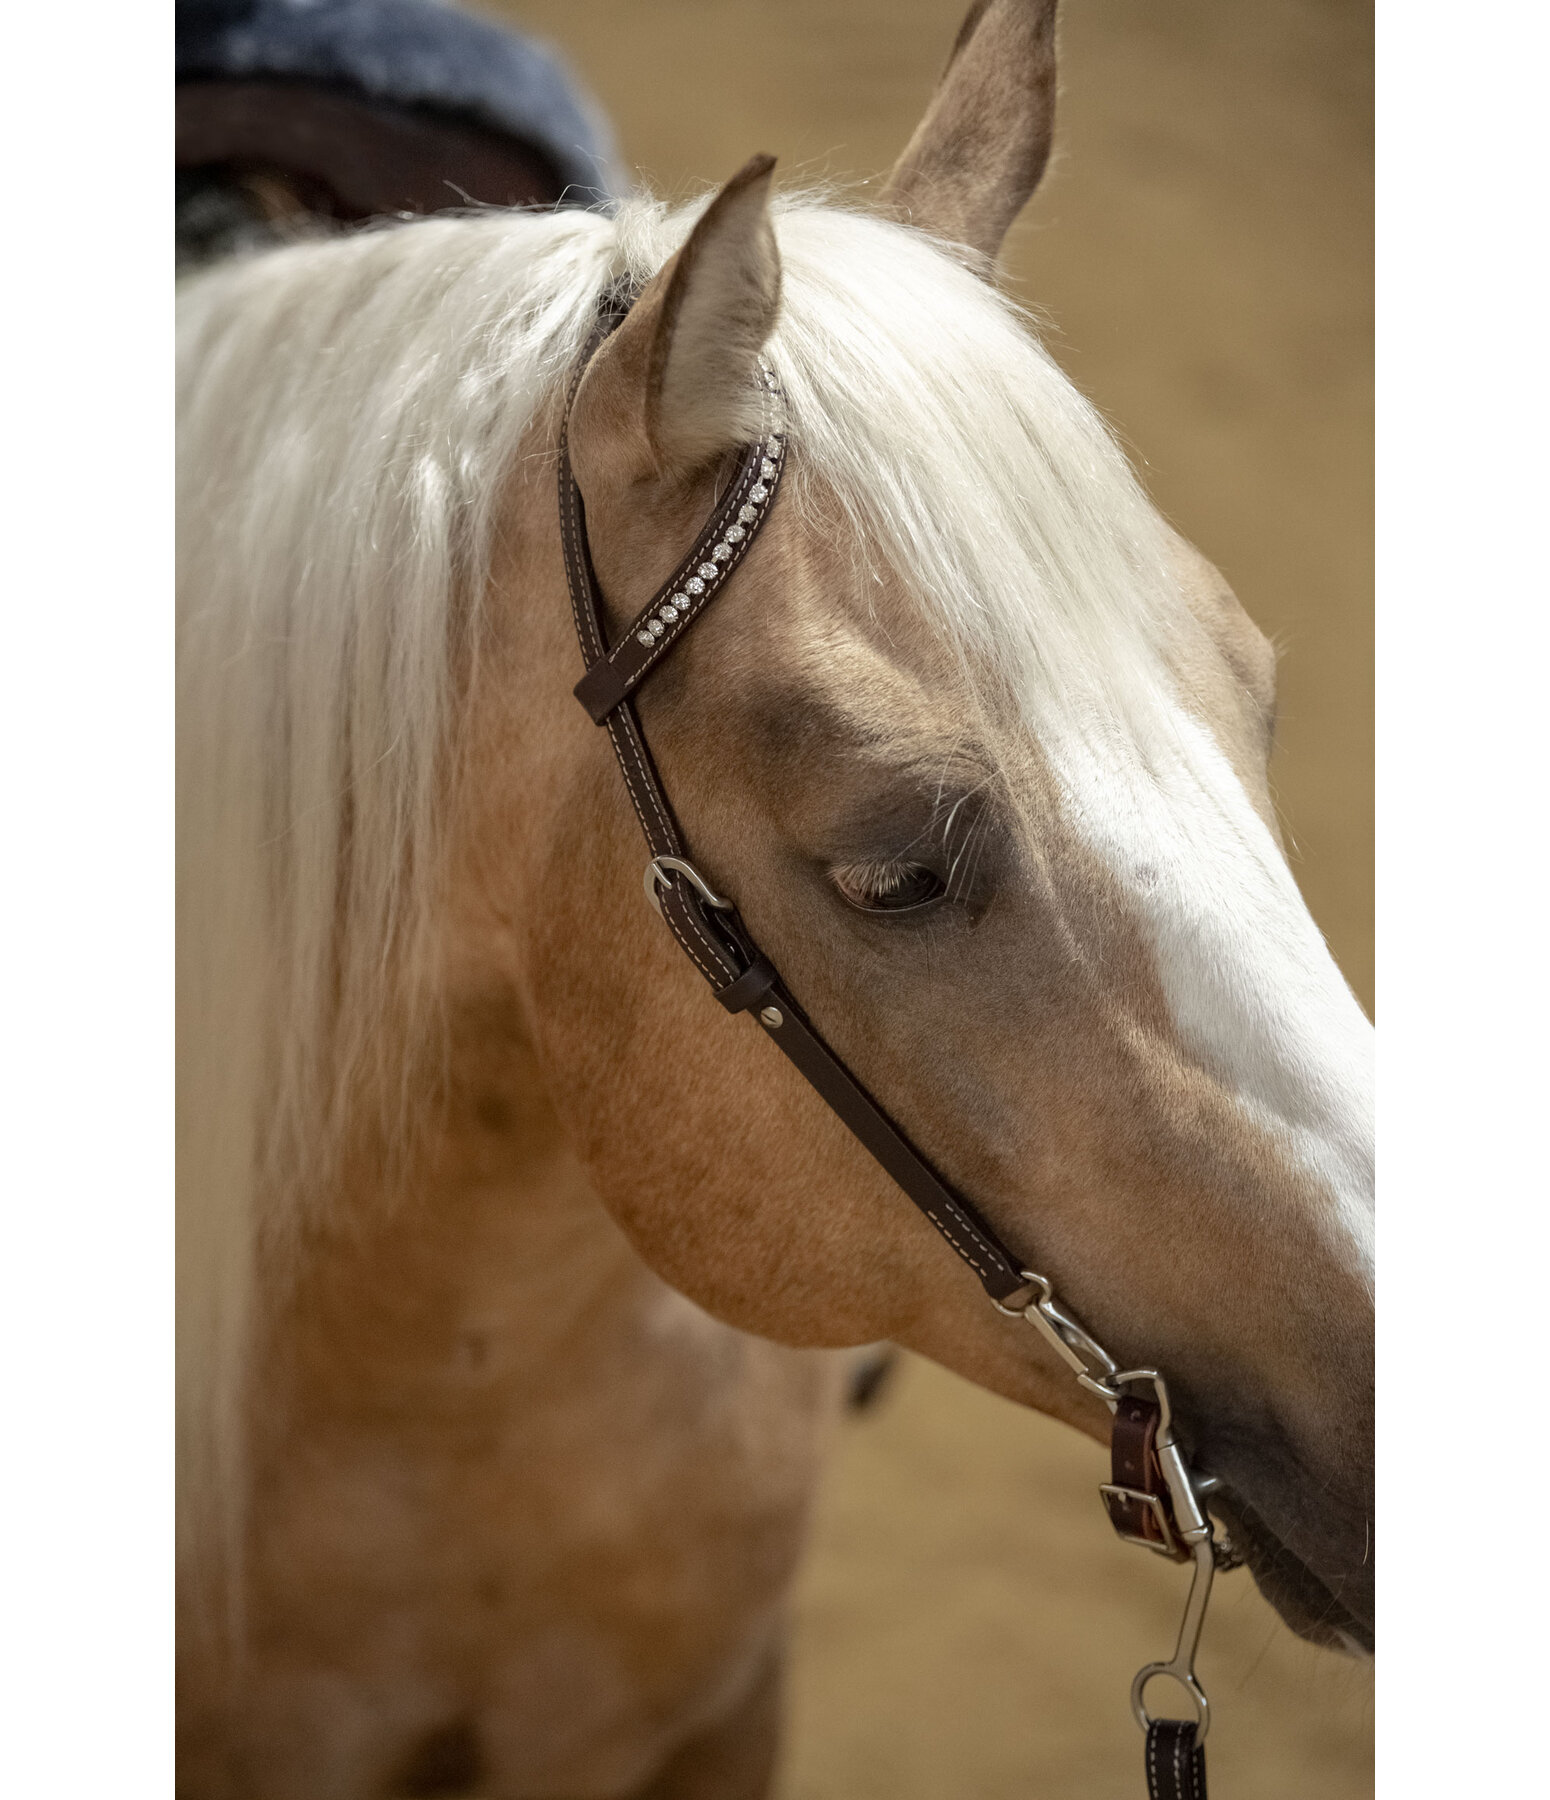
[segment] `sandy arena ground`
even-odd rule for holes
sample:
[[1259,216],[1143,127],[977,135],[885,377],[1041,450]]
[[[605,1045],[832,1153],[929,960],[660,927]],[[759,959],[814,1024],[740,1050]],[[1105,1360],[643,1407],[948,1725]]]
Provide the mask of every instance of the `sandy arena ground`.
[[[1065,0],[1058,162],[1008,247],[1011,284],[1049,318],[1055,353],[1121,432],[1161,507],[1219,566],[1283,651],[1277,785],[1301,883],[1358,995],[1371,1006],[1371,24],[1358,0]],[[1139,1793],[1139,1740],[1125,1707],[1132,1670],[1172,1648],[1182,1577],[1109,1536],[1094,1493],[1105,1459],[1094,1444],[914,1362],[874,1413],[846,1428],[827,1486],[799,1599],[790,1744],[781,1800],[1118,1800]],[[967,0],[512,0],[500,10],[564,48],[616,121],[627,160],[661,191],[681,195],[728,175],[757,149],[778,153],[785,178],[864,179],[885,170],[914,127]],[[1212,1790],[1227,1800],[1352,1800],[1372,1793],[1370,1673],[1292,1639],[1240,1573],[1218,1586],[1202,1668],[1218,1712],[1211,1739]]]

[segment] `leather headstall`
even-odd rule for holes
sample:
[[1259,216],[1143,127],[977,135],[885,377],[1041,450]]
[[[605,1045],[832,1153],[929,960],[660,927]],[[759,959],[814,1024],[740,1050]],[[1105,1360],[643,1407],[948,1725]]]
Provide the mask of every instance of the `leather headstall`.
[[575,395],[592,357],[629,311],[629,291],[614,287],[603,296],[593,331],[577,359],[567,394],[559,444],[559,506],[562,546],[574,618],[586,670],[574,693],[591,718],[607,729],[650,853],[646,888],[673,935],[729,1012],[751,1012],[764,1030],[977,1276],[991,1298],[1002,1304],[1029,1289],[1019,1261],[966,1199],[955,1193],[825,1042],[752,938],[733,905],[716,894],[689,863],[684,838],[642,733],[633,700],[643,682],[665,659],[723,589],[771,515],[785,471],[787,452],[783,396],[773,373],[761,363],[760,378],[766,422],[762,436],[742,450],[735,477],[685,558],[613,645],[609,643],[603,602],[590,554],[583,501],[570,463],[569,422]]
[[[758,380],[765,418],[759,438],[741,449],[735,474],[686,556],[617,640],[611,643],[569,447],[571,409],[591,359],[628,313],[634,293],[619,285],[602,295],[593,329],[578,356],[567,388],[558,451],[559,513],[564,564],[585,672],[573,691],[591,719],[607,730],[648,848],[646,895],[727,1011],[748,1012],[972,1271],[1001,1311],[1036,1322],[1090,1390],[1104,1396],[1113,1410],[1113,1480],[1101,1493],[1118,1534],[1177,1560],[1196,1558],[1198,1603],[1186,1615],[1196,1633],[1209,1585],[1212,1550],[1208,1525],[1183,1534],[1158,1453],[1166,1418],[1158,1402],[1089,1379],[1081,1352],[1105,1355],[1052,1300],[1048,1283],[1011,1252],[973,1205],[948,1184],[824,1040],[751,936],[732,902],[718,894],[689,859],[682,832],[643,735],[634,700],[641,687],[706,611],[751,549],[778,499],[788,455],[783,393],[773,372],[760,360]],[[1204,1761],[1194,1721],[1149,1718],[1139,1696],[1154,1673],[1179,1673],[1174,1665],[1151,1665],[1138,1676],[1131,1703],[1147,1734],[1147,1780],[1152,1800],[1204,1800]],[[1164,1384],[1153,1370],[1114,1376],[1121,1383],[1143,1376],[1160,1396]],[[1195,1686],[1200,1708],[1198,1733],[1205,1731],[1204,1697]]]

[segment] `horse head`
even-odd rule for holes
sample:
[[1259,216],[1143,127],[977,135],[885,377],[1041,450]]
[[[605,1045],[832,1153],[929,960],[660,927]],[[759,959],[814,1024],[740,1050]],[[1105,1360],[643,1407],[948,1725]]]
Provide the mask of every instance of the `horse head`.
[[[765,355],[788,396],[789,469],[779,506],[724,593],[640,692],[639,717],[701,870],[736,906],[823,1034],[930,1158],[1120,1357],[1167,1372],[1183,1440],[1272,1602],[1306,1636],[1363,1648],[1372,1645],[1370,1029],[1302,901],[1285,859],[1266,775],[1274,715],[1274,654],[1215,570],[1159,519],[1101,424],[989,279],[991,259],[1046,163],[1053,113],[1052,5],[993,4],[973,11],[929,110],[873,210],[770,197],[770,160],[755,159],[701,210],[626,209],[610,267],[640,292],[581,380],[568,431],[611,631],[618,634],[692,544],[757,416],[756,363]],[[904,1344],[999,1392],[1101,1436],[1108,1420],[1027,1328],[1006,1318],[747,1017],[722,1014],[641,898],[641,840],[606,743],[569,696],[578,667],[562,586],[551,477],[558,402],[540,414],[506,493],[452,808],[462,956],[513,983],[551,1097],[605,1204],[654,1270],[722,1320],[792,1345]]]

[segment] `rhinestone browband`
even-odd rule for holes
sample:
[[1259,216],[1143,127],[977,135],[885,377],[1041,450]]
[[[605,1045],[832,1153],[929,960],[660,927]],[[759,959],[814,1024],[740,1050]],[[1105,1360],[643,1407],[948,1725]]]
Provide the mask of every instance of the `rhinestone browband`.
[[786,448],[782,394],[774,373],[761,359],[760,370],[767,415],[774,416],[759,438],[744,448],[735,479],[709,522],[679,566],[602,659],[592,665],[573,691],[596,723],[601,723],[623,702],[708,605],[740,563],[776,497],[784,467]]

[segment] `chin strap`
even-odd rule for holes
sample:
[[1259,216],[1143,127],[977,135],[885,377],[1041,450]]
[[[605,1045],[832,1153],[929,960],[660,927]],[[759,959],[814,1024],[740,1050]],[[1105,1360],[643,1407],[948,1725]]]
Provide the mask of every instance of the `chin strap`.
[[[1216,1572],[1240,1566],[1241,1557],[1227,1536],[1217,1537],[1205,1503],[1216,1484],[1213,1478],[1192,1476],[1174,1436],[1171,1403],[1166,1380],[1154,1369],[1122,1369],[1056,1298],[1048,1279],[1023,1271],[1038,1290],[1023,1311],[1084,1387],[1104,1401],[1111,1413],[1111,1481],[1099,1489],[1116,1534],[1172,1561],[1194,1565],[1173,1656],[1141,1668],[1132,1682],[1130,1707],[1146,1738],[1145,1768],[1149,1800],[1206,1800],[1204,1742],[1210,1723],[1210,1705],[1193,1665]],[[1194,1716],[1184,1720],[1153,1717],[1146,1707],[1147,1688],[1164,1677],[1178,1685]]]

